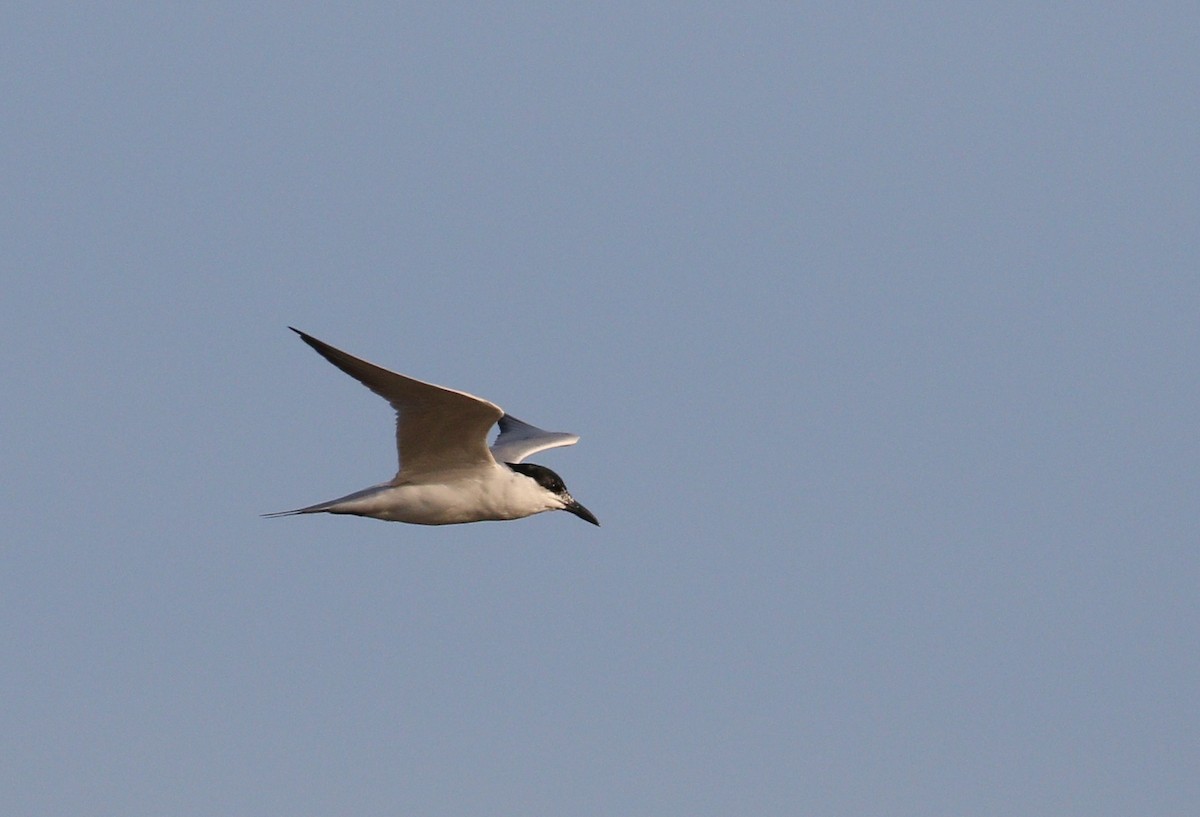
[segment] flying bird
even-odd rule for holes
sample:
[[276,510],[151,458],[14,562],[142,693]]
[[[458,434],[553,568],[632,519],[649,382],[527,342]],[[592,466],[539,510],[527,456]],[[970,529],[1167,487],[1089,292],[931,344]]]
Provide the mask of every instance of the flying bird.
[[[572,497],[559,475],[547,467],[523,462],[525,458],[543,450],[576,444],[579,435],[545,431],[507,414],[495,404],[469,394],[403,376],[350,355],[290,326],[318,354],[389,402],[397,414],[396,429],[399,469],[392,480],[329,501],[265,516],[271,517],[318,513],[347,514],[415,524],[438,525],[521,518],[546,511],[563,510],[597,526],[596,517]],[[490,448],[486,442],[493,424],[501,431]]]

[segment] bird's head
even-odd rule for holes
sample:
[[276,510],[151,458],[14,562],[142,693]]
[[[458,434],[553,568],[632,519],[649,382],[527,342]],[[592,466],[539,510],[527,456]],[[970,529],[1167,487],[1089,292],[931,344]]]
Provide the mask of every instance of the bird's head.
[[590,523],[599,526],[597,518],[581,504],[573,498],[559,475],[547,467],[531,463],[505,463],[509,468],[535,481],[540,488],[547,493],[551,507],[569,512]]

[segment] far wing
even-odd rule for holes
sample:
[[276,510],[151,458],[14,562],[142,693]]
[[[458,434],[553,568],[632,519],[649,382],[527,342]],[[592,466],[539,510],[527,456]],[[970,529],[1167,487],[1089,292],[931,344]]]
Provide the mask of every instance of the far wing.
[[503,410],[493,403],[463,392],[430,384],[392,372],[353,356],[293,328],[304,341],[331,363],[389,402],[397,413],[397,444],[400,467],[397,478],[401,475],[495,462],[487,446],[487,438],[491,428],[503,415]]
[[497,462],[519,463],[529,456],[546,449],[576,444],[579,439],[578,435],[566,433],[549,432],[524,422],[508,414],[504,414],[499,420],[500,433],[495,442],[491,447],[491,453]]

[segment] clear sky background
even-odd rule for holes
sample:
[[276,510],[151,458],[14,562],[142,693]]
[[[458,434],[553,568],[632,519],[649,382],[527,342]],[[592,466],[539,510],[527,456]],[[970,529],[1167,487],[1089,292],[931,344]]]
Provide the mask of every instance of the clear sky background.
[[[1200,801],[1200,430],[1200,171],[1200,19],[1194,3],[1116,3],[96,4],[7,2],[0,14],[3,494],[0,560],[0,782],[6,814],[27,815],[1191,815]],[[489,398],[533,424],[582,434],[580,445],[538,455],[604,523],[597,529],[561,512],[507,523],[428,528],[341,517],[259,518],[386,480],[395,469],[389,408],[288,333],[289,324],[390,368]]]

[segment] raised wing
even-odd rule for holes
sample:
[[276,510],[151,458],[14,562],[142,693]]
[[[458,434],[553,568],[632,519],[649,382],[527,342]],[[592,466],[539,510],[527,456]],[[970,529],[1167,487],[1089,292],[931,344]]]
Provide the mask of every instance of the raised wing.
[[576,444],[579,439],[578,435],[566,433],[549,432],[524,422],[508,414],[504,414],[499,420],[500,434],[490,449],[495,461],[511,463],[520,463],[527,457],[546,449]]
[[310,346],[331,363],[389,402],[397,413],[396,431],[399,466],[395,481],[415,473],[452,469],[456,467],[496,463],[486,443],[491,428],[504,414],[502,409],[490,402],[463,392],[430,384],[392,372],[348,354],[298,330],[291,328]]

